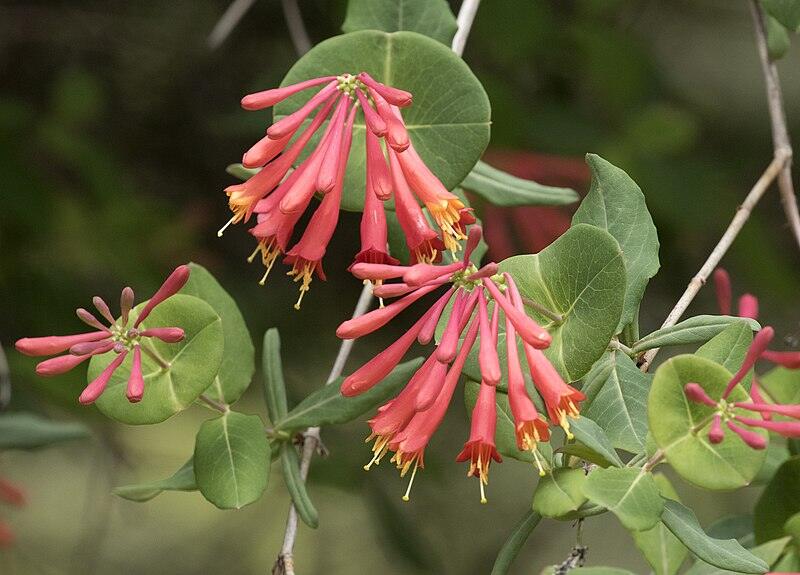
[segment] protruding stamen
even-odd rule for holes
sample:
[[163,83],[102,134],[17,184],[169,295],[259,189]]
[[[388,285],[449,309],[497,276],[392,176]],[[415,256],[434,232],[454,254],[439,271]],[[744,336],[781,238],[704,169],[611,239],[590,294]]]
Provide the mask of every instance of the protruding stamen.
[[405,494],[402,496],[402,500],[408,502],[410,499],[410,494],[411,490],[415,477],[418,466],[415,462],[412,472]]
[[222,237],[227,228],[231,225],[236,222],[239,217],[238,214],[234,214],[217,232],[217,237]]

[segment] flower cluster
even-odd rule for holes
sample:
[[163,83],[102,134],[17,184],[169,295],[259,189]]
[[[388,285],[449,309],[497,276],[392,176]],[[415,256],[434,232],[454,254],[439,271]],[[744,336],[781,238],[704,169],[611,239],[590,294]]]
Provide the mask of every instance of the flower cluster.
[[121,365],[129,353],[133,355],[132,368],[127,384],[126,395],[130,402],[141,401],[144,391],[144,379],[142,369],[142,352],[149,354],[159,363],[163,363],[153,348],[147,344],[147,338],[155,338],[167,343],[176,343],[184,339],[184,330],[178,327],[153,327],[143,328],[141,324],[159,304],[177,293],[188,281],[190,270],[189,266],[183,265],[175,269],[146,304],[130,327],[130,312],[134,305],[134,291],[129,287],[123,288],[120,298],[120,319],[115,319],[107,303],[100,297],[93,297],[93,303],[100,315],[109,325],[105,325],[87,309],[80,308],[76,311],[78,318],[96,331],[72,335],[23,338],[17,341],[15,345],[17,350],[28,356],[44,356],[68,353],[42,361],[35,367],[39,376],[53,376],[65,373],[93,356],[113,352],[117,357],[80,393],[79,402],[90,405],[100,397],[117,368]]
[[[247,222],[255,213],[257,224],[249,230],[259,243],[248,261],[260,254],[266,270],[260,282],[262,286],[276,261],[282,254],[284,263],[293,266],[288,273],[300,284],[300,295],[295,307],[299,306],[315,275],[325,280],[322,261],[336,226],[350,151],[355,113],[361,108],[365,125],[366,185],[361,231],[361,250],[355,257],[355,263],[398,264],[388,252],[386,216],[383,203],[392,199],[413,263],[437,261],[443,248],[456,253],[459,240],[465,239],[465,227],[476,220],[458,197],[449,192],[425,164],[410,141],[400,110],[412,104],[412,94],[377,82],[366,71],[355,75],[328,76],[244,96],[242,106],[247,110],[259,110],[272,106],[301,91],[322,86],[320,90],[295,112],[278,120],[267,129],[267,134],[245,153],[242,163],[247,168],[261,168],[250,180],[225,188],[233,215],[218,234],[234,223]],[[323,198],[297,243],[289,247],[295,227],[317,193]],[[291,171],[303,151],[327,119],[327,124],[314,149]],[[430,225],[418,202],[423,202],[439,228],[438,234]]]
[[[387,348],[346,378],[341,385],[342,395],[355,396],[368,390],[385,378],[400,361],[415,341],[425,345],[430,343],[449,304],[449,317],[442,321],[444,329],[434,350],[398,395],[380,408],[370,422],[373,457],[364,469],[378,463],[390,451],[394,452],[392,459],[403,477],[410,469],[413,473],[403,500],[408,500],[416,469],[424,467],[424,451],[443,418],[470,352],[477,341],[481,380],[477,401],[473,410],[470,435],[456,461],[470,461],[468,475],[478,477],[482,502],[486,501],[484,491],[491,461],[502,461],[495,447],[496,408],[496,387],[504,376],[498,352],[498,335],[502,320],[506,337],[508,394],[519,449],[532,453],[540,473],[544,474],[546,464],[537,449],[538,442],[550,440],[548,420],[537,410],[526,388],[519,348],[523,350],[534,385],[544,402],[549,420],[563,427],[571,438],[569,419],[578,417],[583,394],[566,383],[541,351],[552,343],[550,334],[525,313],[521,296],[510,274],[498,274],[498,266],[492,262],[479,270],[469,259],[481,236],[481,227],[473,226],[470,230],[462,262],[438,266],[423,263],[407,266],[373,263],[356,263],[351,270],[358,278],[375,282],[374,294],[382,298],[400,298],[390,304],[343,323],[338,327],[337,334],[342,339],[359,338],[377,330],[422,297],[442,288],[448,288],[410,329]],[[401,280],[393,283],[382,283],[387,280]]]
[[[764,352],[774,336],[774,329],[768,326],[760,330],[754,339],[741,366],[728,383],[720,398],[716,401],[710,397],[699,383],[691,382],[686,384],[684,390],[686,395],[691,401],[715,408],[708,434],[709,442],[716,444],[722,442],[724,438],[723,423],[753,449],[764,449],[767,444],[766,438],[749,428],[761,428],[791,438],[800,438],[800,421],[791,421],[800,419],[800,404],[789,405],[769,403],[751,393],[751,401],[732,402],[727,399],[738,383],[742,381]],[[743,416],[734,411],[735,407],[760,415],[764,419]],[[774,415],[786,417],[788,421],[772,421]]]
[[[6,504],[20,507],[26,504],[26,498],[24,493],[20,488],[0,476],[0,501]],[[8,525],[0,519],[0,549],[11,546],[14,542],[15,538],[14,533]]]

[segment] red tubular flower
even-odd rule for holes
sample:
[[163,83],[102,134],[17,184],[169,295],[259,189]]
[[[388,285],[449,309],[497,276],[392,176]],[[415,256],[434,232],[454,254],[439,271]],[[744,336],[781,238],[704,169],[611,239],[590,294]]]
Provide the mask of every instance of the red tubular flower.
[[94,315],[82,308],[77,309],[78,318],[99,331],[67,336],[54,336],[19,339],[14,346],[25,355],[38,356],[52,355],[69,350],[68,354],[55,357],[40,362],[36,367],[36,373],[41,376],[51,376],[63,374],[95,355],[105,354],[113,351],[117,356],[96,379],[85,388],[80,396],[79,401],[84,404],[92,403],[101,395],[114,372],[122,363],[130,350],[134,350],[134,360],[127,393],[129,400],[135,402],[141,399],[144,387],[140,353],[142,349],[149,354],[155,354],[145,343],[148,338],[154,337],[168,343],[176,343],[184,339],[184,330],[177,327],[164,327],[140,328],[142,324],[157,306],[180,291],[188,280],[190,272],[189,266],[183,265],[175,269],[145,305],[131,328],[129,315],[133,304],[134,294],[130,287],[123,288],[120,299],[121,319],[115,319],[105,301],[98,297],[93,297],[93,303],[102,317],[108,321],[108,326],[103,325]]
[[750,430],[748,430],[737,425],[733,421],[729,420],[726,423],[729,429],[735,433],[750,447],[758,450],[765,449],[767,445],[767,440],[757,433]]
[[334,76],[327,76],[309,80],[288,86],[280,88],[271,89],[247,95],[241,99],[241,104],[244,109],[252,111],[259,110],[270,107],[299,92],[321,84],[331,82],[337,78]]
[[775,351],[767,350],[762,353],[761,358],[789,369],[800,369],[800,351]]
[[718,444],[722,442],[724,438],[724,431],[722,427],[721,421],[721,417],[718,413],[713,418],[709,433],[708,432],[709,441],[713,444]]
[[386,85],[376,81],[367,72],[362,72],[357,76],[362,82],[370,88],[376,91],[391,104],[400,107],[406,107],[411,105],[413,97],[411,93],[392,87]]
[[[548,332],[540,326],[507,298],[502,295],[496,285],[490,279],[484,278],[482,282],[494,299],[496,303],[500,305],[507,318],[512,322],[516,331],[525,342],[534,347],[541,349],[547,348],[550,344],[552,339]],[[512,283],[509,286],[513,284],[513,280],[506,274],[506,279]]]
[[703,388],[698,384],[693,382],[685,384],[684,389],[685,395],[691,400],[697,403],[701,403],[712,407],[716,407],[716,402],[710,398]]
[[366,191],[365,204],[369,196],[373,195],[381,201],[385,201],[391,198],[392,194],[392,188],[391,177],[388,164],[378,139],[371,131],[367,130],[365,131],[366,145],[366,183],[367,187]]
[[361,250],[355,257],[354,264],[363,263],[396,265],[400,262],[389,255],[387,250],[388,234],[386,218],[383,202],[379,199],[375,193],[371,193],[373,185],[369,173],[367,179],[367,190],[360,229],[361,245]]
[[740,317],[754,319],[758,319],[759,309],[759,303],[757,298],[751,294],[744,294],[739,299],[738,308]]
[[410,142],[407,131],[400,115],[395,113],[394,108],[378,93],[370,88],[369,93],[371,98],[375,105],[377,113],[385,122],[387,126],[387,132],[385,138],[388,145],[396,152],[403,152],[408,149]]
[[735,420],[749,426],[760,428],[773,432],[788,438],[800,438],[800,422],[776,421],[761,420],[736,416]]
[[721,315],[730,315],[731,311],[732,293],[732,287],[730,277],[728,273],[725,269],[720,267],[714,271],[713,278],[717,300]]
[[762,417],[766,413],[772,413],[797,419],[800,419],[800,404],[786,405],[762,403],[738,402],[733,405],[741,408],[761,413]]
[[744,361],[740,368],[728,384],[722,396],[723,398],[727,398],[728,396],[738,383],[742,381],[772,340],[774,336],[774,331],[772,327],[767,326],[762,329],[754,338],[752,343],[749,348]]
[[483,382],[492,386],[496,386],[502,377],[497,350],[497,329],[498,307],[495,306],[493,322],[495,325],[493,329],[489,321],[486,298],[482,290],[479,293],[479,311],[480,331],[479,362],[481,373],[483,377]]
[[470,461],[468,477],[476,476],[479,480],[481,499],[481,503],[487,503],[484,488],[488,483],[489,466],[492,460],[499,463],[503,460],[495,448],[496,416],[496,386],[481,382],[478,397],[472,412],[472,418],[470,435],[462,451],[456,458],[456,462]]

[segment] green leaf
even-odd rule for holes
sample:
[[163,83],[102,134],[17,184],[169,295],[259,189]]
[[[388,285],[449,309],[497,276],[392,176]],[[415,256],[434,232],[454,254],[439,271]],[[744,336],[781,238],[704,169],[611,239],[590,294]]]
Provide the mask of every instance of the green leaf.
[[347,33],[363,30],[380,30],[386,32],[408,31],[422,34],[449,46],[458,27],[456,20],[445,0],[348,0],[346,17],[341,29]]
[[781,59],[787,52],[790,46],[790,38],[788,30],[776,19],[767,14],[765,20],[768,53],[770,61],[775,61]]
[[267,485],[270,468],[270,447],[266,437],[260,417],[229,411],[220,416],[203,423],[197,434],[194,456],[195,474],[198,488],[206,499],[221,509],[238,509],[259,499]]
[[[143,328],[173,326],[183,328],[185,332],[185,339],[179,343],[169,344],[151,337],[147,343],[153,347],[164,360],[170,363],[170,369],[163,369],[148,354],[142,353],[142,366],[145,383],[144,395],[139,403],[130,403],[125,394],[126,387],[132,364],[131,352],[111,378],[105,391],[96,403],[99,410],[108,417],[126,424],[149,424],[158,423],[187,408],[208,388],[213,384],[222,360],[224,339],[221,319],[210,305],[193,296],[177,294],[158,305],[141,325]],[[117,356],[111,352],[92,358],[87,375],[88,381],[92,381]],[[131,315],[134,320],[146,302],[134,308]]]
[[[683,478],[699,486],[710,489],[727,490],[741,487],[750,483],[762,466],[765,457],[764,450],[755,450],[747,446],[739,436],[724,427],[724,440],[718,444],[711,444],[707,436],[715,408],[689,401],[685,396],[684,387],[689,382],[699,383],[711,398],[719,399],[732,375],[725,368],[707,359],[691,355],[681,355],[670,359],[658,368],[652,385],[648,403],[650,430],[656,443],[664,452],[667,460]],[[738,384],[728,398],[729,402],[746,401],[749,394]]]
[[800,572],[800,557],[796,550],[789,550],[773,567],[773,573],[796,573]]
[[[748,550],[755,556],[770,565],[775,564],[782,554],[790,540],[789,536],[785,538],[774,540]],[[740,572],[717,568],[702,561],[698,561],[687,571],[685,575],[736,575]]]
[[762,0],[762,3],[768,14],[773,17],[784,26],[790,30],[796,31],[800,25],[800,0]]
[[[660,520],[657,525],[651,529],[644,531],[633,531],[631,534],[637,546],[653,569],[655,575],[676,575],[688,554],[688,550]],[[654,479],[658,487],[660,495],[665,499],[680,501],[677,494],[667,478],[662,474],[655,474]]]
[[515,206],[550,205],[567,205],[578,201],[579,195],[573,189],[546,186],[530,180],[522,179],[495,168],[483,162],[479,161],[463,181],[462,186],[476,193],[493,205],[509,207]]
[[711,538],[702,530],[693,511],[679,503],[669,499],[665,501],[662,521],[672,532],[692,553],[705,562],[720,568],[750,574],[760,574],[765,572],[770,568],[767,564],[742,547],[736,540],[732,539],[723,540]]
[[573,513],[579,509],[587,500],[582,489],[586,481],[585,472],[581,469],[558,468],[551,473],[540,479],[534,492],[532,506],[533,510],[545,517],[556,518],[571,518]]
[[491,575],[506,575],[517,556],[532,532],[541,520],[541,515],[533,511],[528,511],[503,545],[494,563]]
[[240,163],[234,163],[236,164],[231,164],[226,167],[226,172],[230,175],[235,177],[242,181],[246,181],[254,175],[258,173],[259,169],[255,168],[246,168]]
[[793,514],[785,523],[784,526],[784,532],[791,537],[794,541],[796,547],[800,542],[800,512]]
[[298,514],[303,521],[311,528],[317,528],[319,523],[318,513],[311,500],[307,491],[305,482],[302,478],[300,468],[300,460],[296,449],[291,442],[285,442],[281,448],[281,460],[284,480]]
[[752,547],[754,543],[753,528],[753,519],[752,515],[744,514],[736,514],[723,517],[713,522],[706,530],[709,536],[719,539],[735,539],[745,547]]
[[649,349],[670,346],[704,343],[716,336],[732,325],[744,324],[749,327],[750,332],[760,330],[760,325],[754,320],[730,316],[699,315],[680,322],[675,325],[657,330],[643,337],[632,346],[632,350],[637,354]]
[[790,458],[791,454],[786,444],[775,441],[771,441],[766,449],[765,461],[752,483],[756,485],[764,485],[770,482],[783,463]]
[[587,223],[608,231],[618,242],[623,254],[627,279],[623,310],[615,333],[619,332],[634,319],[648,282],[657,272],[660,266],[658,254],[659,246],[657,231],[647,208],[644,195],[639,187],[623,170],[594,154],[587,154],[586,160],[592,172],[592,180],[589,194],[584,198],[573,218],[573,224]]
[[616,515],[622,524],[629,530],[639,531],[654,528],[659,521],[663,507],[663,500],[651,473],[635,468],[598,468],[590,473],[583,487],[583,494],[595,504],[605,507]]
[[241,312],[231,296],[205,268],[195,263],[190,263],[191,272],[189,280],[180,292],[200,298],[210,305],[221,319],[224,342],[224,352],[222,362],[213,384],[206,392],[211,398],[230,404],[238,400],[250,384],[255,370],[254,348],[250,334]]
[[570,422],[570,429],[574,435],[575,439],[596,453],[606,461],[608,465],[611,465],[622,468],[623,464],[613,447],[610,440],[601,427],[588,417],[582,416],[577,419]]
[[65,441],[88,438],[91,434],[89,429],[83,423],[54,421],[32,413],[22,412],[9,412],[0,415],[0,450],[9,449],[33,449]]
[[[696,355],[710,360],[721,365],[732,374],[738,371],[744,361],[748,349],[752,342],[753,332],[750,325],[742,322],[737,322],[730,325],[697,350]],[[742,382],[743,387],[748,388],[753,374],[749,373]]]
[[760,387],[774,402],[782,404],[791,404],[800,403],[800,370],[791,370],[781,366],[777,366],[759,378],[759,383]]
[[[538,254],[517,256],[504,260],[500,265],[500,271],[510,273],[519,287],[521,294],[563,317],[563,322],[555,322],[529,309],[530,315],[548,329],[553,339],[552,345],[543,352],[567,381],[576,381],[585,375],[596,361],[605,351],[619,321],[625,290],[625,271],[622,253],[615,239],[604,230],[583,223],[572,227],[553,243]],[[505,336],[501,334],[498,348],[505,357]]]
[[[442,182],[447,189],[453,189],[464,179],[481,156],[489,141],[491,106],[484,89],[465,63],[446,46],[425,36],[411,32],[360,31],[331,38],[316,45],[291,68],[281,85],[284,86],[316,77],[366,71],[376,80],[410,92],[414,95],[413,105],[403,110],[403,117],[412,143],[429,168]],[[366,163],[363,114],[356,117],[341,207],[352,212],[363,209]],[[274,114],[275,121],[297,109],[315,94],[313,90],[303,92],[275,105]],[[321,129],[300,159],[310,153],[321,134]]]
[[592,374],[600,372],[599,384],[585,385],[583,390],[587,397],[586,407],[581,411],[584,415],[592,419],[606,432],[614,447],[633,453],[642,453],[644,449],[648,429],[647,420],[647,398],[652,377],[639,369],[630,357],[620,351],[610,351],[596,363],[586,380],[591,382]]
[[784,525],[789,518],[800,511],[800,456],[796,456],[787,460],[776,473],[771,482],[767,485],[757,503],[754,512],[754,530],[756,542],[761,543],[784,536]]
[[[529,463],[535,463],[535,457],[528,451],[519,450],[516,440],[515,427],[507,394],[499,391],[496,395],[497,415],[497,420],[495,437],[496,447],[501,455]],[[464,385],[465,404],[470,416],[477,401],[480,383],[468,379]],[[539,452],[548,464],[552,466],[552,448],[549,443],[539,443],[538,448]]]
[[194,491],[198,489],[195,477],[193,459],[190,459],[177,471],[171,476],[165,479],[145,483],[135,484],[117,487],[113,489],[113,493],[125,499],[137,502],[146,502],[156,497],[164,491]]
[[407,383],[422,362],[422,357],[399,364],[386,378],[366,392],[354,397],[345,397],[339,392],[343,377],[319,389],[307,397],[283,418],[275,423],[275,429],[281,431],[293,431],[309,427],[349,422],[376,408],[397,394]]
[[288,406],[280,350],[280,336],[277,328],[271,328],[264,334],[262,357],[264,380],[264,393],[266,405],[270,421],[277,422],[286,416],[288,412]]

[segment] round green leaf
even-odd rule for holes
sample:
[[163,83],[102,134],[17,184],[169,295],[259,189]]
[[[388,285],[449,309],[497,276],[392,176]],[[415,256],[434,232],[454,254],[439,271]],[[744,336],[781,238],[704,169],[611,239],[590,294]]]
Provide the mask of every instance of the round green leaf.
[[406,30],[420,33],[449,46],[458,27],[456,21],[446,0],[367,0],[348,0],[347,11],[342,30],[347,33],[362,30],[379,30],[390,32]]
[[[701,487],[719,490],[734,489],[749,484],[764,463],[765,451],[749,448],[738,436],[725,427],[724,441],[716,445],[709,442],[707,435],[714,411],[712,407],[689,401],[684,394],[684,386],[690,382],[699,383],[710,397],[715,399],[721,396],[731,376],[730,372],[711,360],[691,355],[682,355],[670,359],[657,369],[649,396],[648,407],[650,430],[655,441],[664,452],[669,463],[685,479]],[[730,401],[745,401],[748,395],[740,385],[734,389],[729,397]],[[697,426],[701,426],[696,433],[691,430]],[[765,438],[768,433],[759,431]]]
[[[572,227],[553,243],[538,254],[517,256],[504,260],[500,265],[500,272],[510,272],[523,296],[527,297],[563,317],[563,321],[555,322],[529,309],[529,314],[551,333],[553,343],[543,352],[566,380],[575,381],[584,376],[605,351],[620,319],[625,295],[626,274],[621,250],[616,240],[605,230],[586,224],[579,224]],[[500,341],[497,349],[504,350],[506,342]]]
[[[443,44],[414,32],[387,32],[365,30],[331,38],[316,45],[292,67],[282,82],[283,86],[326,75],[356,74],[365,70],[376,80],[413,93],[414,103],[402,112],[411,141],[427,165],[448,189],[452,189],[464,179],[481,156],[489,141],[491,111],[488,98],[481,84],[463,61]],[[363,207],[365,184],[365,128],[363,115],[359,114],[356,119],[341,208],[359,212]],[[310,89],[274,106],[275,121],[301,107],[316,92]],[[323,130],[320,130],[304,152],[303,159],[311,151]]]
[[630,530],[638,531],[651,529],[659,522],[664,503],[657,485],[651,473],[635,468],[611,468],[604,469],[600,468],[590,473],[582,488],[585,496],[592,502],[607,508],[615,514],[623,525]]
[[[140,327],[181,327],[186,333],[185,339],[179,343],[167,344],[155,338],[148,338],[148,342],[164,360],[170,363],[170,369],[163,370],[148,354],[142,353],[142,365],[145,383],[144,395],[139,403],[129,403],[125,393],[133,359],[130,353],[112,377],[104,393],[96,402],[98,409],[107,416],[123,423],[134,424],[151,424],[163,421],[191,405],[213,382],[221,364],[223,349],[223,332],[221,319],[209,304],[193,296],[177,294],[157,306]],[[117,356],[111,352],[91,359],[87,376],[90,382]],[[135,319],[146,301],[133,309],[131,317]]]
[[218,372],[211,386],[206,392],[210,397],[229,404],[239,399],[251,382],[255,370],[254,347],[245,321],[235,301],[213,276],[204,267],[190,262],[191,274],[189,280],[180,292],[200,298],[210,305],[221,319],[224,342],[224,355]]
[[762,494],[755,508],[754,517],[754,530],[757,543],[762,543],[786,535],[784,528],[786,522],[795,514],[800,512],[800,456],[795,456],[784,462]]
[[586,480],[586,475],[582,469],[558,468],[540,480],[534,493],[532,505],[533,510],[545,517],[558,518],[571,518],[573,513],[579,509],[587,499],[583,492],[583,486]]
[[230,411],[218,417],[207,421],[200,428],[197,435],[194,456],[194,467],[197,486],[206,499],[221,509],[238,509],[257,500],[266,488],[270,471],[271,451],[260,417]]

